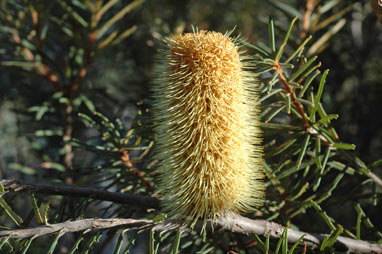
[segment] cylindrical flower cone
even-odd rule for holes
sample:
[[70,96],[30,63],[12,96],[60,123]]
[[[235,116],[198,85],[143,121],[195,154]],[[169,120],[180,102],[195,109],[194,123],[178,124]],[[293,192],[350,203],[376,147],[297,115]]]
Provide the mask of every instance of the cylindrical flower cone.
[[256,77],[245,69],[252,67],[249,61],[245,61],[235,40],[226,35],[215,32],[200,31],[177,36],[167,40],[166,48],[160,52],[155,71],[155,78],[153,88],[157,143],[157,152],[160,162],[160,190],[163,196],[163,208],[173,218],[183,219],[193,225],[198,220],[212,220],[229,212],[252,212],[261,204],[264,188],[263,184],[261,134],[259,127],[259,107]]

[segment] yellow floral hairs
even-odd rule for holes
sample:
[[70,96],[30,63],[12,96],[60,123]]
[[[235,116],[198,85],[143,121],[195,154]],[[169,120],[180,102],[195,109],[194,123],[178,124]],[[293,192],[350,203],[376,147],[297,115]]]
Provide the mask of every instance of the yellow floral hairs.
[[184,219],[193,226],[199,218],[205,221],[209,219],[213,220],[218,216],[223,216],[227,212],[251,212],[261,204],[264,186],[263,186],[261,134],[259,123],[258,83],[254,75],[246,69],[251,67],[241,54],[236,40],[217,32],[198,31],[173,37],[166,41],[166,49],[160,52],[155,71],[155,78],[153,87],[154,99],[155,130],[157,135],[157,152],[160,161],[161,183],[160,189],[163,196],[163,206],[172,218]]

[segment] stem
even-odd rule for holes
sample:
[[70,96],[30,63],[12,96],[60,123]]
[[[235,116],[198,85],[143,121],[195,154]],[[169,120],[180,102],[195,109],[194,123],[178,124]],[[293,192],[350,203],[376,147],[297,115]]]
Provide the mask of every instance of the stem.
[[25,183],[15,180],[1,180],[0,183],[4,187],[5,191],[12,192],[25,192],[29,191],[42,194],[53,195],[71,196],[78,197],[89,198],[117,203],[130,205],[135,207],[154,208],[159,208],[160,202],[157,198],[146,196],[132,194],[122,193],[117,193],[111,192],[90,188],[70,187],[64,186],[60,186],[48,184],[39,184]]
[[[181,220],[167,220],[154,224],[152,220],[142,220],[117,218],[103,219],[93,218],[73,221],[70,221],[31,228],[11,230],[4,230],[0,232],[0,239],[9,236],[16,239],[22,239],[30,237],[37,237],[61,232],[63,234],[69,232],[75,232],[87,230],[103,230],[118,227],[127,228],[152,229],[159,232],[174,230],[178,229],[182,231],[190,231],[185,226]],[[238,233],[247,234],[255,234],[265,236],[269,235],[272,239],[278,239],[282,237],[285,228],[282,225],[264,220],[254,220],[235,214],[226,214],[226,216],[218,218],[214,223],[223,229]],[[382,244],[373,244],[366,241],[353,239],[346,237],[339,236],[334,246],[339,251],[355,253],[373,253],[382,254]],[[318,248],[325,239],[329,237],[329,234],[313,234],[287,228],[287,238],[289,243],[296,243],[302,236],[304,240],[303,244],[304,248],[309,247],[312,249]],[[199,222],[202,226],[203,221]]]
[[278,61],[275,62],[274,69],[278,72],[280,79],[281,83],[283,84],[287,94],[291,99],[291,101],[297,110],[303,121],[304,126],[304,130],[306,130],[308,129],[310,125],[305,116],[305,115],[302,104],[297,100],[295,95],[288,83],[283,73],[283,70]]

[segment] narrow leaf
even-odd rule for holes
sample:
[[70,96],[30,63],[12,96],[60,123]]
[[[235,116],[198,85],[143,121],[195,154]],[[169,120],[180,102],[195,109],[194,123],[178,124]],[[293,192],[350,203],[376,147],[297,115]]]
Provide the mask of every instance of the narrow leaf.
[[180,227],[177,231],[177,233],[175,237],[173,246],[172,250],[172,254],[178,254],[179,252],[179,247],[181,236],[181,234],[182,232]]
[[37,221],[39,224],[43,224],[44,222],[40,212],[39,207],[37,204],[37,202],[35,198],[34,194],[33,192],[31,196],[32,202],[32,206],[37,219]]
[[292,17],[297,17],[302,18],[302,16],[301,12],[294,8],[293,8],[291,4],[288,4],[278,0],[269,0],[268,2],[279,9],[288,14]]
[[328,74],[329,70],[326,70],[323,74],[320,81],[319,88],[316,95],[314,99],[314,105],[315,105],[310,114],[310,118],[312,122],[314,119],[314,117],[319,105],[323,90],[326,78]]
[[63,8],[72,16],[74,20],[75,20],[81,25],[84,27],[87,27],[88,25],[88,24],[75,10],[64,1],[60,0],[58,2],[61,6]]
[[334,143],[333,146],[339,149],[348,150],[353,150],[357,147],[353,144],[341,143]]
[[34,237],[29,238],[31,239],[27,239],[24,245],[23,250],[21,253],[22,254],[26,254],[30,247],[32,242],[34,239]]
[[355,205],[355,207],[357,214],[356,231],[356,237],[357,239],[361,239],[361,226],[362,220],[364,213],[363,215],[363,211],[359,203]]
[[276,51],[275,38],[274,22],[272,18],[270,16],[269,21],[268,27],[269,37],[269,43],[271,51],[271,54],[273,57]]
[[293,81],[303,73],[317,58],[317,56],[315,56],[310,59],[304,64],[290,77],[289,82],[292,82]]
[[1,249],[5,243],[7,243],[11,236],[11,234],[10,234],[5,237],[1,239],[0,246],[0,251]]
[[109,20],[99,29],[95,32],[97,39],[101,38],[108,29],[115,23],[121,19],[128,13],[133,9],[140,5],[145,0],[136,0],[126,6]]
[[257,234],[253,234],[254,237],[257,243],[256,247],[257,246],[263,253],[266,251],[266,248],[263,242]]
[[126,231],[124,230],[123,229],[118,238],[118,240],[114,250],[113,254],[119,254],[122,246],[123,242],[124,235]]
[[294,52],[287,60],[288,61],[284,62],[286,64],[290,62],[290,61],[294,59],[295,56],[299,54],[303,50],[305,46],[312,38],[312,36],[308,36],[310,37],[307,37],[304,41]]
[[263,57],[270,57],[270,54],[264,49],[259,46],[254,45],[242,39],[239,39],[240,42],[247,47],[252,49],[258,54]]
[[138,26],[132,26],[132,27],[128,29],[119,35],[112,43],[112,45],[116,45],[118,44],[128,37],[133,33],[136,31],[137,27]]
[[56,247],[59,240],[65,233],[61,231],[59,231],[56,235],[56,236],[54,240],[50,246],[47,252],[47,254],[53,254],[54,251]]
[[17,226],[21,226],[21,225],[23,222],[22,218],[14,212],[10,206],[8,205],[4,199],[0,197],[0,205],[4,210],[5,212],[8,216]]
[[326,223],[333,232],[334,230],[335,232],[336,228],[333,223],[331,218],[329,217],[328,216],[325,211],[323,211],[321,207],[315,202],[312,200],[311,199],[310,203],[316,211]]

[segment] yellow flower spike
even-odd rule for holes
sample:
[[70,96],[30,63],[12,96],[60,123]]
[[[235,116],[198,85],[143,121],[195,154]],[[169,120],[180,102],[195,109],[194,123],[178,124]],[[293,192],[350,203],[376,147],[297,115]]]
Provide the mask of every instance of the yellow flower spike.
[[200,219],[204,221],[211,220],[228,212],[252,212],[261,204],[264,190],[263,184],[261,134],[259,123],[258,83],[253,73],[246,71],[252,64],[245,60],[235,39],[217,32],[200,31],[176,36],[167,40],[167,48],[160,52],[155,71],[155,78],[153,87],[154,103],[155,130],[157,135],[157,152],[160,163],[161,180],[160,189],[163,196],[163,208],[172,218],[183,219],[192,226]]

